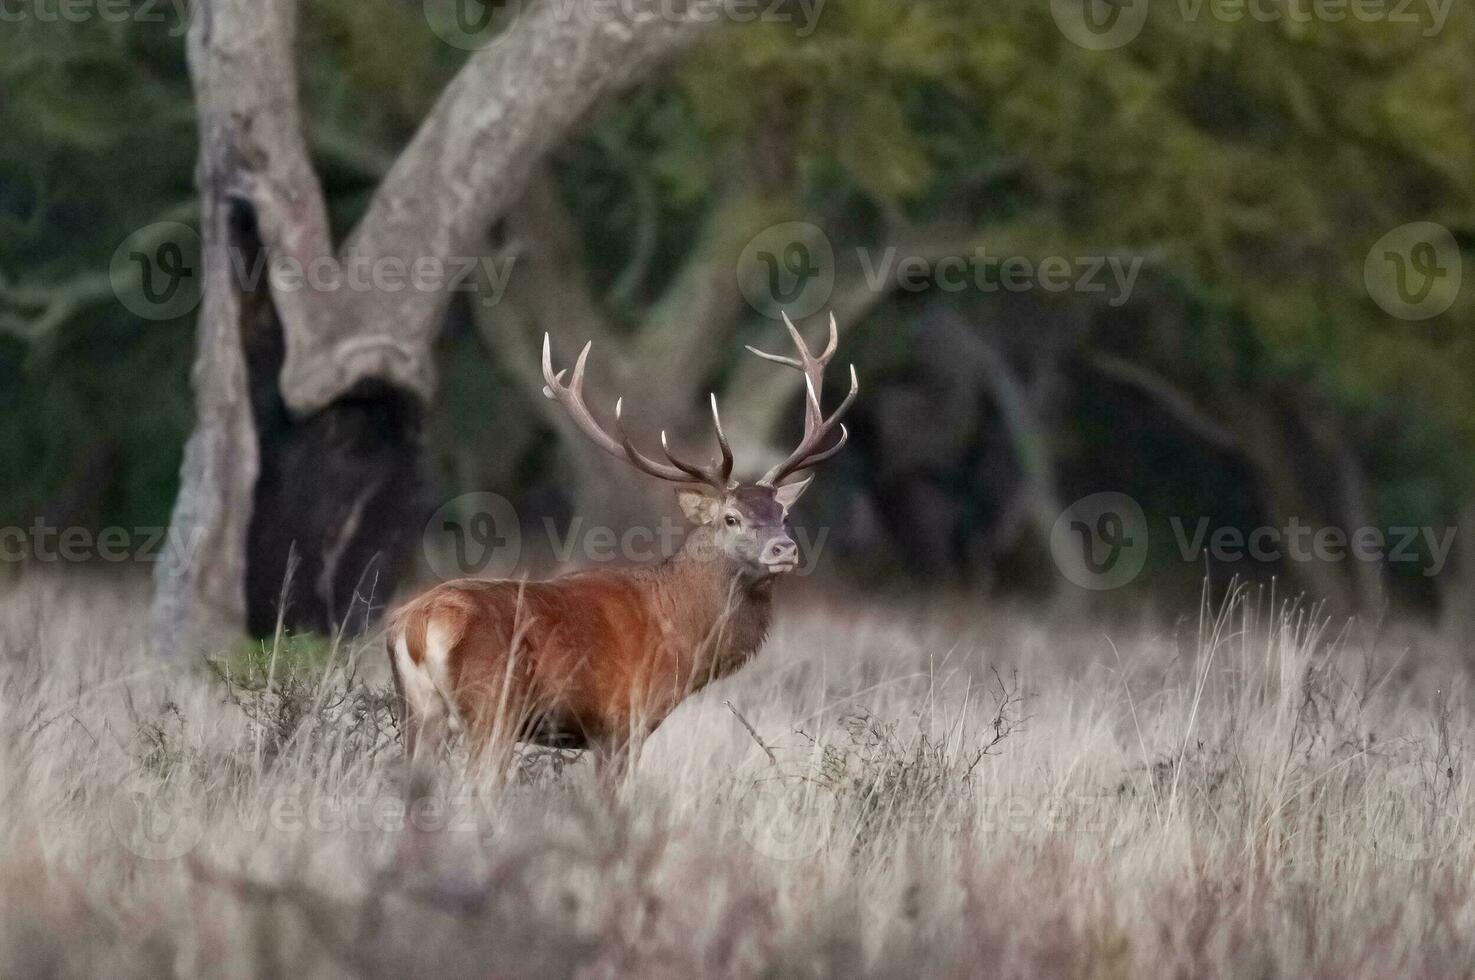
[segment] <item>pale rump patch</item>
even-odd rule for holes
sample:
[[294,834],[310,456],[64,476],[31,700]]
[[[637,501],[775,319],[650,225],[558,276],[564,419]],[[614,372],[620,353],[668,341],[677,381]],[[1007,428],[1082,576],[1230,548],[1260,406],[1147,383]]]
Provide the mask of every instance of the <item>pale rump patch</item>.
[[428,672],[414,662],[410,655],[408,639],[402,630],[394,643],[395,664],[409,717],[421,723],[436,716],[441,709],[441,698]]
[[[393,656],[406,708],[406,722],[414,727],[414,735],[425,739],[432,750],[438,746],[447,729],[454,734],[462,729],[460,714],[449,694],[449,644],[446,630],[428,624],[419,638],[410,635],[417,622],[415,616],[396,625],[397,636],[393,638]],[[413,657],[412,647],[420,653],[419,658]]]
[[424,653],[420,666],[442,702],[450,729],[454,733],[459,733],[463,727],[460,712],[452,695],[454,688],[450,667],[451,650],[459,632],[448,629],[438,622],[432,621],[427,626]]

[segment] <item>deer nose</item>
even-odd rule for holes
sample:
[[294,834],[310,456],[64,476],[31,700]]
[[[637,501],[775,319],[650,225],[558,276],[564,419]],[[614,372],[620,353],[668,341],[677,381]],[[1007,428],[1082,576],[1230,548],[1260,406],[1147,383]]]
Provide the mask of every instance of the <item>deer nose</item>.
[[769,542],[763,551],[763,562],[767,567],[796,565],[798,560],[797,547],[794,541],[788,538],[778,538]]

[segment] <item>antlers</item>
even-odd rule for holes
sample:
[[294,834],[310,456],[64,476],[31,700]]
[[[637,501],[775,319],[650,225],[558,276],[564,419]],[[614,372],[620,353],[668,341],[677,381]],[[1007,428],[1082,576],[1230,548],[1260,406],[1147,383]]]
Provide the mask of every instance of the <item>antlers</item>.
[[[770,470],[758,481],[761,486],[777,486],[788,476],[813,467],[835,455],[848,441],[848,430],[839,421],[851,406],[858,392],[858,380],[854,366],[850,364],[851,386],[842,404],[827,419],[823,413],[820,400],[824,369],[838,347],[838,332],[835,316],[831,313],[828,345],[818,357],[811,352],[787,314],[783,314],[783,320],[800,356],[796,359],[767,353],[748,346],[748,350],[761,358],[800,370],[805,375],[805,429],[799,445],[788,458]],[[833,446],[823,450],[818,449],[838,424],[840,436]]]
[[721,492],[728,491],[734,458],[722,428],[715,395],[710,397],[713,420],[722,457],[705,468],[687,463],[677,458],[670,449],[665,430],[660,433],[662,448],[669,464],[650,459],[635,449],[624,429],[622,419],[622,398],[616,400],[615,417],[619,440],[609,435],[593,417],[584,401],[583,389],[586,365],[592,342],[586,343],[577,359],[569,384],[562,384],[563,370],[554,374],[551,361],[550,336],[545,333],[542,357],[545,396],[560,403],[580,430],[602,449],[614,456],[628,460],[636,469],[665,481],[687,484],[703,483]]
[[[681,484],[702,483],[724,493],[730,488],[734,457],[721,425],[715,394],[709,397],[721,457],[704,468],[686,462],[673,455],[664,429],[659,436],[667,464],[651,459],[635,448],[624,429],[622,419],[622,397],[615,403],[615,421],[619,439],[613,437],[594,419],[585,402],[583,392],[586,364],[593,342],[587,343],[578,356],[568,385],[561,382],[566,371],[552,371],[550,336],[545,332],[542,356],[545,397],[559,401],[577,427],[601,449],[632,464],[636,469],[662,480]],[[858,381],[853,364],[850,368],[851,387],[843,403],[826,419],[820,405],[824,368],[836,351],[838,340],[836,320],[831,314],[829,340],[824,352],[816,356],[809,349],[786,314],[782,317],[799,354],[797,359],[771,354],[750,347],[746,348],[759,357],[800,370],[805,376],[805,431],[796,450],[761,478],[758,485],[775,487],[794,474],[813,467],[835,455],[848,441],[848,431],[839,420],[850,408],[858,392]],[[819,449],[838,424],[839,439],[827,449]]]

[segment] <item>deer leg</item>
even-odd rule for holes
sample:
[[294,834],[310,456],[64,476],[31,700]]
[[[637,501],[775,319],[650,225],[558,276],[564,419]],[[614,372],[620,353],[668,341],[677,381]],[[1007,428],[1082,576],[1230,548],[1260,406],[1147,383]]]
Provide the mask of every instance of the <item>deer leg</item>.
[[413,764],[435,761],[441,755],[450,730],[444,709],[437,704],[436,708],[415,719],[406,732],[406,757]]

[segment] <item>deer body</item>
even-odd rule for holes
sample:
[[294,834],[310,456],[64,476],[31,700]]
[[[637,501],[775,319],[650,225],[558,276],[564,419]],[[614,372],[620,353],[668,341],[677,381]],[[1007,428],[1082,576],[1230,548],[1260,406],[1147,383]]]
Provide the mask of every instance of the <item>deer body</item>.
[[771,580],[749,580],[732,562],[697,558],[686,550],[656,567],[579,573],[540,583],[464,580],[442,584],[405,607],[391,623],[389,641],[393,671],[410,714],[427,722],[420,736],[437,741],[447,732],[465,730],[475,747],[495,734],[500,719],[505,733],[526,742],[566,748],[592,748],[605,760],[652,732],[686,696],[740,668],[757,653],[766,638],[771,617]]
[[836,348],[833,318],[829,348],[819,358],[811,354],[791,324],[787,324],[800,352],[799,360],[760,355],[802,370],[806,376],[806,432],[797,450],[754,485],[731,481],[733,460],[713,399],[712,408],[722,459],[706,469],[683,463],[666,450],[669,466],[639,454],[621,428],[619,441],[605,433],[583,404],[582,385],[587,345],[567,386],[552,369],[548,341],[544,347],[545,394],[560,401],[586,435],[643,472],[680,485],[678,500],[695,527],[678,553],[656,566],[575,573],[545,582],[457,580],[437,586],[395,613],[387,635],[388,654],[402,705],[408,757],[437,752],[447,734],[465,732],[475,754],[498,739],[594,750],[602,768],[622,771],[631,753],[688,695],[740,668],[760,650],[770,626],[773,581],[798,566],[797,548],[788,528],[788,512],[810,481],[784,482],[784,478],[832,456],[846,440],[843,425],[836,445],[819,449],[855,396],[856,382],[841,407],[826,420],[818,406],[823,367]]

